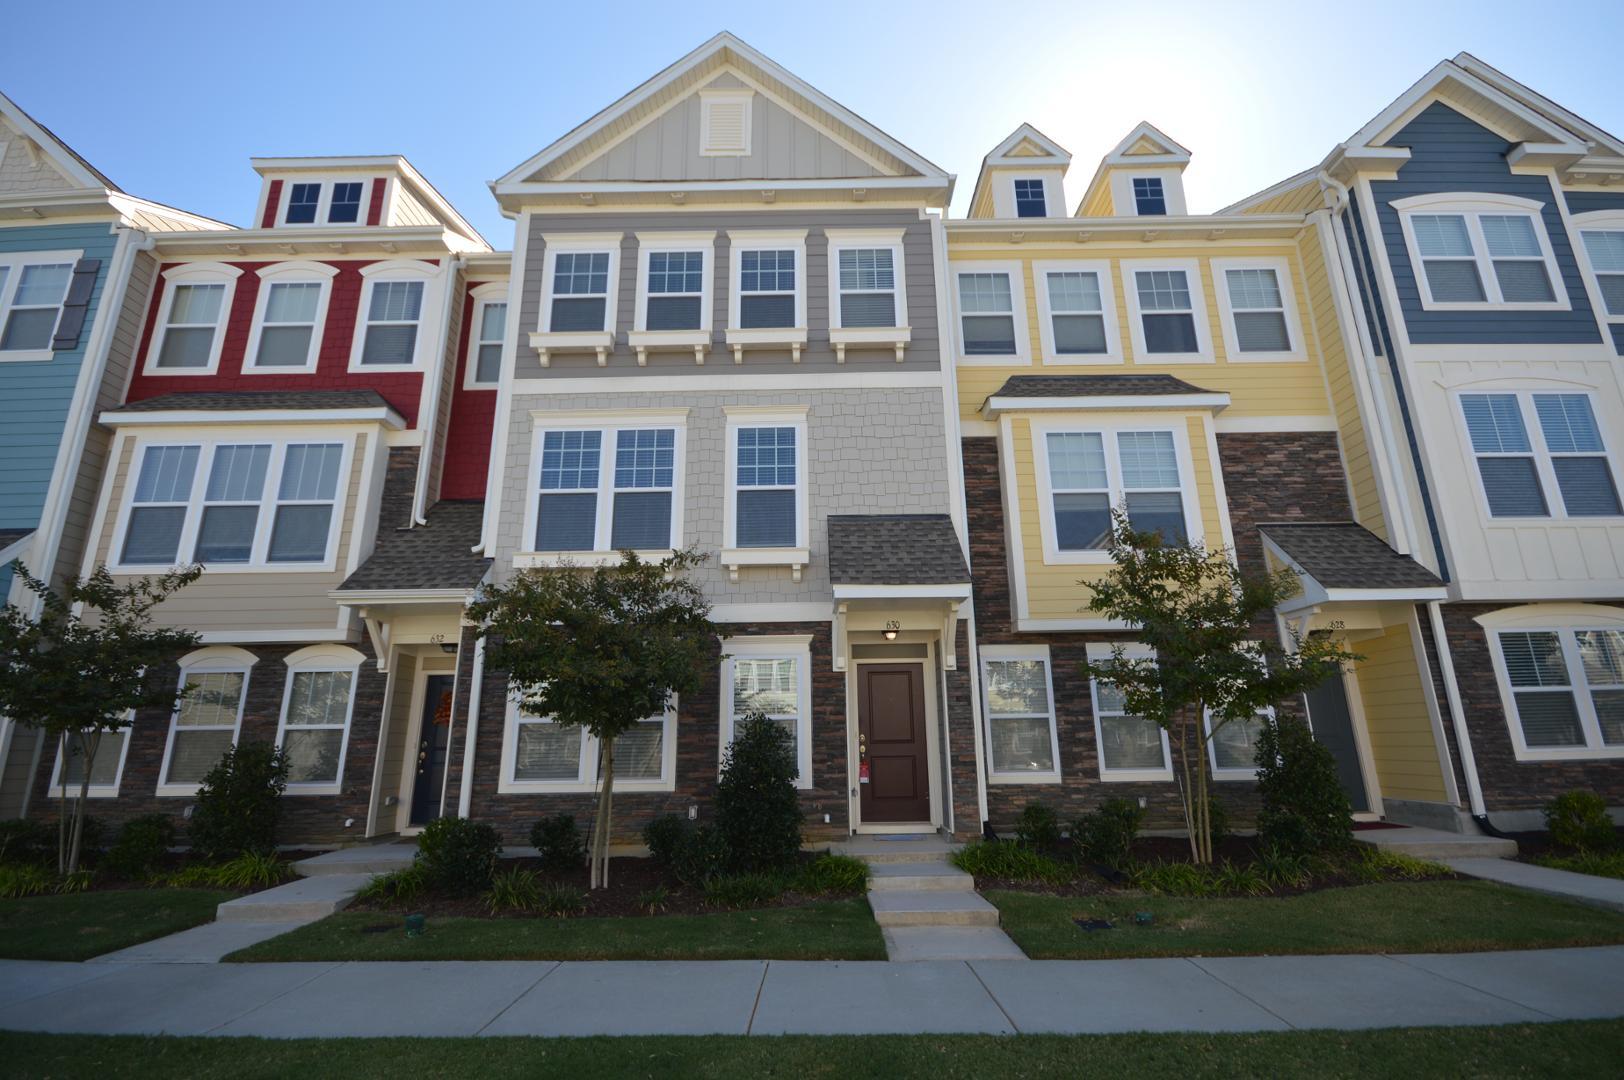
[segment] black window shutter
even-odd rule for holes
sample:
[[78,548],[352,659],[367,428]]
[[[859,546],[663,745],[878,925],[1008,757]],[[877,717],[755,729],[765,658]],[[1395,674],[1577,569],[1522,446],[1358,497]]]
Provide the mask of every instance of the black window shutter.
[[53,351],[71,350],[77,347],[84,327],[90,301],[101,266],[101,259],[80,259],[75,265],[72,277],[52,344]]

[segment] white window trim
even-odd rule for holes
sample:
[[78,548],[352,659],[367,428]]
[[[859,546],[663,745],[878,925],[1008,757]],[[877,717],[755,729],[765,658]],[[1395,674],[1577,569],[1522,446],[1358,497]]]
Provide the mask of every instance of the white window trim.
[[[428,263],[415,260],[401,259],[374,263],[360,269],[363,284],[355,316],[355,324],[348,367],[349,372],[395,373],[421,371],[427,366],[426,359],[435,349],[433,330],[440,317],[437,292],[429,285],[441,274],[441,268]],[[362,364],[372,294],[378,283],[398,281],[421,281],[423,288],[412,362],[405,364]]]
[[[1009,200],[1009,214],[1007,215],[1010,220],[1042,220],[1049,217],[1062,216],[1055,213],[1056,208],[1063,205],[1063,201],[1057,201],[1057,184],[1046,174],[1023,174],[1013,173],[1004,178]],[[1014,185],[1018,181],[1038,181],[1042,186],[1044,201],[1044,214],[1038,217],[1021,219],[1018,215],[1019,201]]]
[[[757,407],[724,406],[726,447],[725,451],[724,504],[721,562],[736,582],[739,567],[749,565],[790,566],[797,582],[803,568],[810,560],[808,408],[787,406]],[[797,446],[795,495],[797,520],[795,545],[789,547],[759,547],[741,548],[737,543],[737,487],[738,430],[757,427],[793,427],[796,431]]]
[[[1100,782],[1169,782],[1173,780],[1173,770],[1168,736],[1165,728],[1159,728],[1165,767],[1160,769],[1108,769],[1104,763],[1104,743],[1097,680],[1090,678],[1090,705],[1096,741],[1096,756]],[[1086,655],[1091,662],[1108,660],[1114,655],[1114,642],[1091,642],[1086,645]],[[1142,643],[1122,643],[1125,658],[1154,658],[1154,651]]]
[[[954,320],[953,338],[960,366],[1028,366],[1031,361],[1031,344],[1026,295],[1026,264],[1019,261],[955,261],[950,264],[950,302]],[[1011,286],[1011,297],[1016,353],[1008,356],[990,355],[967,355],[964,350],[963,314],[960,308],[959,276],[963,274],[978,274],[1003,273],[1008,275]]]
[[[1298,315],[1290,260],[1282,257],[1212,259],[1210,265],[1217,289],[1226,358],[1230,363],[1258,363],[1304,361],[1307,357],[1302,330]],[[1282,311],[1291,348],[1284,351],[1241,351],[1228,282],[1228,270],[1266,269],[1274,272],[1283,307]]]
[[[640,232],[635,234],[639,245],[633,329],[628,333],[628,344],[638,350],[639,364],[646,364],[646,350],[653,348],[694,349],[697,361],[701,363],[712,342],[715,264],[715,230],[674,232]],[[700,327],[672,330],[651,330],[647,328],[647,312],[649,300],[648,281],[651,255],[657,253],[690,253],[694,251],[702,252],[700,307]],[[661,295],[692,296],[687,293]]]
[[718,762],[719,771],[723,754],[734,738],[733,696],[734,660],[738,656],[753,659],[791,659],[797,661],[798,697],[797,722],[797,789],[808,790],[813,786],[812,755],[811,635],[769,635],[756,637],[724,638],[721,643],[722,659],[719,692],[720,716]]
[[[753,106],[754,90],[747,87],[737,88],[702,88],[699,92],[701,98],[699,156],[704,157],[749,157],[752,151],[753,139]],[[715,103],[737,103],[742,105],[742,148],[711,148],[711,115],[710,106]]]
[[1614,344],[1608,326],[1612,324],[1624,324],[1624,313],[1610,314],[1607,310],[1600,283],[1600,276],[1590,259],[1588,249],[1582,234],[1587,231],[1624,233],[1624,209],[1593,211],[1573,215],[1570,220],[1575,237],[1573,245],[1598,322],[1603,328],[1603,342],[1611,351]]
[[[1216,753],[1216,743],[1212,737],[1211,709],[1203,709],[1203,722],[1208,735],[1207,746],[1209,766],[1212,778],[1219,782],[1251,781],[1256,779],[1257,771],[1255,766],[1248,768],[1224,768],[1219,765]],[[1256,713],[1256,717],[1272,723],[1276,715],[1273,707],[1265,707]],[[1237,723],[1233,720],[1226,723]]]
[[[372,185],[377,179],[369,174],[365,176],[341,176],[316,179],[301,177],[281,177],[284,185],[277,210],[275,227],[308,228],[331,226],[350,228],[366,226]],[[356,220],[352,222],[329,222],[329,218],[335,186],[340,183],[359,183],[361,187],[360,202]],[[316,184],[320,188],[314,221],[294,223],[286,220],[291,203],[292,187],[297,184]]]
[[[683,546],[686,470],[686,443],[687,409],[667,410],[653,409],[609,414],[599,413],[544,412],[534,414],[523,543],[514,566],[524,568],[564,565],[603,565],[619,563],[620,553],[610,547],[613,519],[615,436],[620,430],[674,429],[671,543],[667,548],[638,550],[640,559],[659,561]],[[593,551],[539,552],[534,549],[539,514],[543,437],[549,431],[602,431],[600,453],[594,545]]]
[[[472,315],[469,327],[469,339],[465,355],[465,368],[463,389],[486,391],[499,389],[500,381],[488,382],[478,380],[478,356],[481,345],[486,343],[480,337],[485,306],[492,304],[509,305],[510,284],[506,282],[491,282],[479,285],[471,290],[468,301],[472,308]],[[510,307],[507,313],[508,321],[515,316]],[[505,340],[507,323],[505,320],[503,337],[497,344]]]
[[[612,346],[618,326],[618,300],[620,285],[621,246],[624,234],[620,232],[604,233],[579,233],[543,234],[543,270],[537,328],[530,341],[533,347],[549,349],[571,346],[599,349],[600,365],[605,359],[605,351]],[[552,331],[551,322],[556,274],[556,256],[563,253],[581,254],[602,253],[608,255],[605,301],[605,325],[598,331]]]
[[[1053,668],[1048,645],[982,645],[979,650],[981,665],[983,715],[986,719],[985,728],[987,783],[997,785],[1058,784],[1062,782],[1062,767],[1058,736],[1057,709],[1053,681]],[[1006,661],[1034,660],[1043,662],[1048,698],[1048,714],[1053,770],[1038,772],[999,772],[994,767],[992,723],[994,718],[987,694],[987,665],[989,661]]]
[[1104,422],[1083,418],[1071,420],[1032,420],[1029,425],[1039,502],[1039,515],[1045,565],[1112,565],[1113,558],[1109,550],[1089,551],[1063,551],[1059,548],[1053,501],[1054,495],[1047,451],[1047,435],[1051,433],[1101,433],[1104,437],[1109,499],[1112,510],[1121,507],[1124,495],[1116,436],[1124,432],[1169,431],[1172,435],[1180,478],[1180,492],[1188,539],[1192,544],[1206,541],[1186,422],[1180,413],[1157,419],[1157,414],[1148,414],[1143,421],[1117,420]]
[[[77,264],[84,254],[80,251],[70,251],[0,253],[0,266],[8,270],[3,285],[0,289],[0,335],[12,311],[15,294],[20,285],[23,269],[32,265]],[[10,350],[0,351],[0,363],[39,362],[50,361],[55,353],[48,342],[45,349]],[[62,308],[72,287],[72,272],[70,268],[69,280],[57,305],[58,315],[52,331],[54,337],[56,324],[60,324]],[[0,158],[3,158],[5,143],[0,143]]]
[[[1044,364],[1065,366],[1118,365],[1124,363],[1116,305],[1114,281],[1109,260],[1053,260],[1033,262],[1032,269],[1038,307],[1039,325]],[[1060,354],[1057,349],[1048,284],[1049,273],[1095,273],[1100,285],[1106,352],[1099,354]]]
[[[1496,610],[1474,620],[1484,628],[1494,668],[1503,711],[1513,745],[1515,760],[1533,762],[1613,759],[1624,758],[1624,746],[1604,746],[1590,691],[1576,648],[1575,632],[1591,630],[1624,630],[1624,610],[1597,604],[1537,604]],[[1500,633],[1524,633],[1554,632],[1559,636],[1583,732],[1588,743],[1585,747],[1557,748],[1531,748],[1526,744],[1514,695],[1501,648]]]
[[[601,743],[585,729],[581,729],[581,748],[576,778],[561,780],[520,780],[515,778],[516,755],[521,709],[517,692],[509,691],[505,713],[501,767],[498,782],[498,794],[598,792]],[[669,792],[675,789],[675,757],[678,732],[678,703],[674,695],[661,718],[664,724],[662,739],[662,775],[657,779],[630,779],[617,773],[613,780],[613,790],[617,793],[652,792]],[[554,722],[547,718],[533,718],[533,722]]]
[[[88,798],[116,798],[119,792],[135,719],[135,714],[133,710],[128,713],[123,727],[116,729],[103,729],[103,744],[98,751],[105,752],[105,738],[115,730],[123,735],[114,778],[111,784],[91,784],[86,791]],[[63,798],[62,787],[63,751],[60,739],[58,739],[50,781],[49,795],[54,798]],[[66,798],[78,797],[79,790],[78,785],[69,785]]]
[[[332,280],[338,269],[323,262],[297,261],[270,265],[257,271],[260,279],[246,352],[243,359],[242,370],[244,374],[308,374],[317,370],[326,327],[326,318],[332,291]],[[310,344],[305,363],[300,366],[262,366],[258,364],[258,353],[267,311],[269,296],[275,283],[314,283],[320,285]]]
[[[178,687],[183,690],[190,675],[218,673],[242,675],[242,685],[231,742],[233,746],[238,742],[252,670],[259,660],[253,653],[233,646],[216,646],[196,650],[179,660],[180,675]],[[180,703],[171,713],[155,794],[159,797],[194,797],[201,785],[196,783],[166,783],[177,731]]]
[[[729,230],[729,300],[727,342],[748,344],[755,340],[763,342],[783,342],[798,335],[798,341],[804,345],[808,327],[807,304],[807,284],[806,229],[792,230]],[[775,251],[792,250],[795,255],[794,326],[781,328],[742,328],[740,324],[743,291],[741,285],[743,253],[754,251]]]
[[[1543,215],[1543,202],[1513,196],[1481,192],[1421,194],[1389,203],[1398,214],[1412,272],[1423,311],[1563,311],[1571,308],[1566,285],[1554,255]],[[1416,215],[1451,214],[1463,216],[1473,249],[1473,256],[1486,298],[1483,302],[1437,301],[1432,298],[1430,283],[1413,229],[1412,216]],[[1480,215],[1524,215],[1532,218],[1535,234],[1555,299],[1551,301],[1510,303],[1501,299],[1500,286],[1480,223]]]
[[[908,288],[904,242],[905,230],[881,228],[825,229],[828,288],[826,299],[830,342],[836,353],[837,363],[844,363],[848,347],[892,346],[898,363],[904,361],[905,347],[912,341],[907,298]],[[839,256],[842,251],[853,249],[888,249],[892,254],[894,282],[893,295],[896,324],[891,327],[847,327],[843,326],[840,299]],[[862,290],[879,294],[884,290]]]
[[341,736],[341,742],[335,780],[330,782],[287,783],[287,793],[297,795],[337,795],[342,793],[348,745],[356,699],[359,693],[359,672],[365,660],[365,655],[348,646],[325,644],[306,647],[288,655],[284,661],[287,671],[281,703],[275,746],[282,749],[288,728],[287,717],[295,675],[301,673],[348,672],[351,676],[350,690]]
[[[1606,459],[1620,502],[1624,507],[1624,478],[1619,470],[1623,462],[1594,391],[1570,384],[1529,389],[1524,383],[1514,387],[1492,384],[1476,384],[1453,388],[1450,392],[1451,406],[1457,427],[1457,436],[1476,496],[1481,522],[1486,527],[1548,525],[1560,521],[1594,525],[1616,524],[1624,515],[1569,515],[1554,469],[1554,456],[1549,449],[1532,398],[1536,394],[1588,397],[1605,447],[1600,453],[1565,454],[1561,456],[1602,457]],[[1486,454],[1481,456],[1532,456],[1548,513],[1544,516],[1493,516],[1489,500],[1465,418],[1461,397],[1480,395],[1515,396],[1530,444],[1528,453]]]
[[[171,376],[211,376],[217,374],[227,328],[230,321],[237,279],[244,273],[241,269],[221,263],[206,262],[182,264],[161,273],[165,284],[143,370],[144,375]],[[158,363],[177,285],[224,284],[220,310],[207,365],[199,368],[163,368]]]
[[[1139,364],[1164,365],[1214,363],[1216,359],[1212,340],[1205,279],[1199,259],[1171,259],[1163,260],[1125,259],[1120,262],[1123,289],[1130,318],[1130,330],[1135,362]],[[1195,353],[1152,353],[1147,349],[1143,318],[1146,313],[1140,307],[1137,273],[1156,271],[1184,271],[1191,297],[1192,313],[1198,348]],[[1147,314],[1171,314],[1164,311],[1152,311]]]
[[[279,430],[273,436],[250,429],[200,437],[180,435],[139,439],[128,472],[124,475],[119,510],[108,555],[108,567],[113,573],[141,575],[162,571],[156,564],[123,564],[122,554],[138,479],[147,453],[154,447],[198,446],[199,453],[176,555],[176,565],[191,565],[205,504],[204,497],[216,447],[223,445],[268,445],[272,447],[257,521],[252,557],[249,561],[204,565],[204,574],[330,572],[336,569],[339,543],[347,509],[356,437],[351,431],[314,428],[293,431]],[[287,445],[296,443],[340,444],[342,449],[325,559],[319,562],[269,562],[268,553]]]

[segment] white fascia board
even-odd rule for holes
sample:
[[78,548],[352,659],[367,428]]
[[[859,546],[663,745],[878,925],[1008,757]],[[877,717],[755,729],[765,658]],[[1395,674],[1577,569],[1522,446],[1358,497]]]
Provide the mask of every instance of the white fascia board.
[[1444,585],[1429,587],[1369,588],[1360,589],[1336,588],[1325,588],[1325,602],[1401,601],[1415,603],[1447,600],[1450,594]]
[[1200,394],[1049,397],[991,396],[981,410],[986,419],[994,419],[1003,412],[1088,411],[1205,410],[1220,411],[1230,405],[1231,397],[1227,392],[1212,392]]
[[98,175],[78,158],[66,144],[40,125],[28,114],[2,93],[0,93],[0,112],[26,137],[50,154],[52,165],[68,179],[75,181],[84,187],[106,190],[111,181]]
[[829,179],[753,179],[706,181],[502,181],[492,186],[496,196],[614,194],[663,192],[682,193],[752,191],[767,189],[778,191],[863,189],[868,191],[899,189],[951,190],[954,177],[903,176]]
[[967,584],[897,585],[832,585],[834,599],[839,600],[866,599],[898,599],[913,598],[955,600],[968,600],[971,585]]
[[[1137,239],[1149,233],[1161,238],[1191,234],[1207,240],[1215,229],[1221,231],[1224,239],[1292,237],[1307,221],[1306,213],[1234,214],[1225,212],[1211,215],[1167,216],[1022,218],[954,219],[946,223],[949,239],[963,242],[983,239],[979,234],[989,234],[986,239],[1001,245],[1048,243],[1064,240],[1079,243],[1124,234]],[[1011,233],[1021,233],[1020,241],[1011,240]]]
[[473,241],[444,226],[345,226],[340,227],[320,226],[289,228],[226,229],[153,234],[157,249],[164,254],[196,254],[204,251],[225,258],[236,256],[242,248],[275,248],[280,255],[295,253],[317,258],[353,257],[363,253],[384,252],[400,257],[408,257],[401,249],[431,248],[436,254],[488,250],[488,245],[474,248]]
[[1451,61],[1457,66],[1559,123],[1582,138],[1590,139],[1609,148],[1620,157],[1624,157],[1624,141],[1573,113],[1469,53],[1461,51]]
[[477,588],[468,588],[351,590],[335,589],[328,592],[329,596],[348,604],[369,606],[444,601],[463,602],[474,594]]
[[191,424],[225,425],[298,423],[305,424],[372,422],[394,429],[404,429],[404,418],[390,407],[370,407],[355,409],[311,410],[176,410],[125,412],[114,410],[103,411],[98,418],[101,423],[119,427]]

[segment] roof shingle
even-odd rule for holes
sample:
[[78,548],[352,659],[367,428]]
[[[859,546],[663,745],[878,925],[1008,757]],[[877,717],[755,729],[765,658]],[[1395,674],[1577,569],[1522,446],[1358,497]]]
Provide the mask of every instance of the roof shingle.
[[121,405],[111,412],[298,410],[347,409],[393,407],[379,392],[369,389],[290,391],[285,390],[184,392],[167,394]]
[[969,584],[970,577],[951,518],[944,514],[830,515],[827,520],[830,580],[835,585]]
[[480,541],[484,502],[441,501],[427,512],[427,525],[382,532],[371,556],[338,589],[345,592],[386,590],[471,589],[480,583],[493,560],[474,554],[470,549]]
[[1328,589],[1403,589],[1440,587],[1443,581],[1411,557],[1396,552],[1382,539],[1355,522],[1323,523],[1269,523],[1260,525],[1260,530],[1319,584]]
[[1009,377],[993,397],[1076,397],[1099,396],[1160,396],[1213,393],[1166,374],[1102,374],[1098,375],[1021,375]]

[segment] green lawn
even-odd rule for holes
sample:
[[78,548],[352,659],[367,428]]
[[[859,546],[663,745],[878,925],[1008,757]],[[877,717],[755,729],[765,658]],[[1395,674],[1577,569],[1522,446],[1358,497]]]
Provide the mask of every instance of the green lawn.
[[[1191,899],[1160,897],[1060,897],[994,890],[987,897],[1000,908],[1002,927],[1032,959],[1078,959],[1133,956],[1242,955],[1308,953],[1451,952],[1624,943],[1624,916],[1481,881],[1439,881],[1379,884],[1326,890],[1288,897],[1239,899]],[[1117,928],[1086,933],[1071,921],[1081,917],[1110,919]],[[1133,912],[1152,911],[1156,920],[1150,928],[1133,925]]]
[[[527,919],[429,918],[426,933],[415,939],[405,937],[400,916],[373,912],[343,912],[225,957],[229,961],[445,960],[824,959],[883,960],[886,956],[881,934],[864,899],[850,899],[798,907],[650,917],[531,918]],[[396,927],[385,932],[368,932],[367,928],[392,924]]]
[[1295,1032],[1239,1035],[732,1037],[349,1039],[287,1040],[0,1034],[0,1059],[13,1077],[217,1077],[229,1080],[306,1075],[395,1078],[557,1076],[580,1080],[601,1077],[812,1078],[927,1077],[931,1080],[1129,1075],[1193,1080],[1204,1077],[1395,1077],[1399,1076],[1588,1077],[1615,1075],[1624,1056],[1624,1020],[1491,1027],[1398,1029],[1363,1032]]
[[13,959],[79,961],[213,921],[218,904],[238,894],[211,889],[130,889],[0,900],[0,958]]

